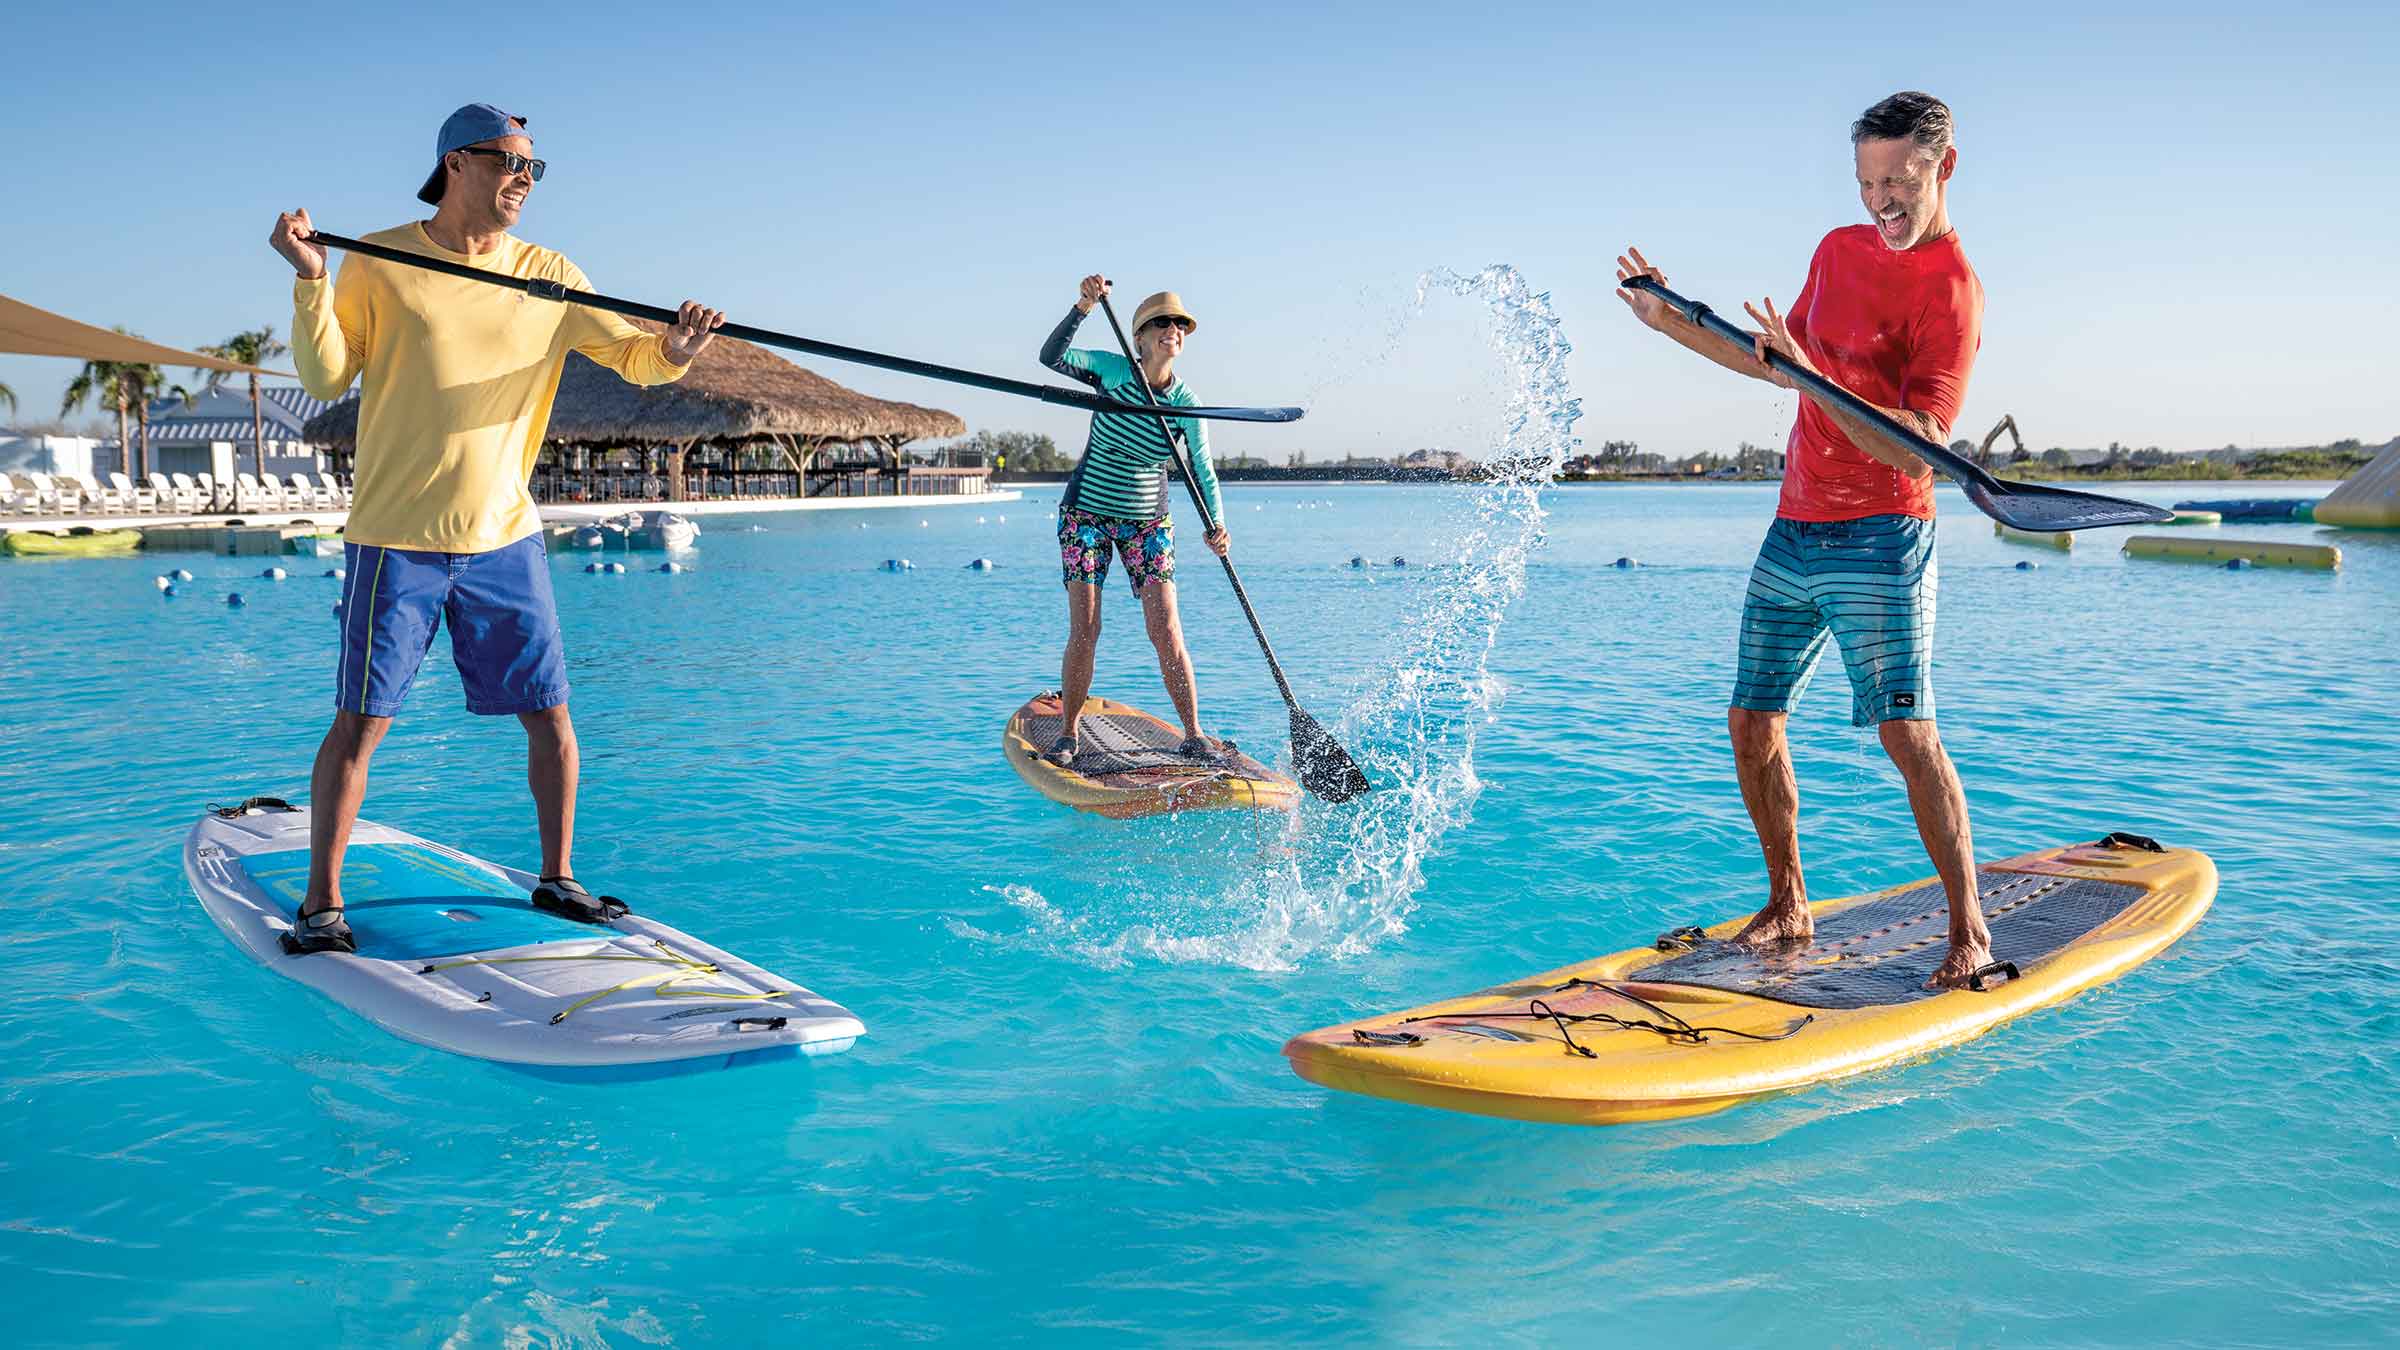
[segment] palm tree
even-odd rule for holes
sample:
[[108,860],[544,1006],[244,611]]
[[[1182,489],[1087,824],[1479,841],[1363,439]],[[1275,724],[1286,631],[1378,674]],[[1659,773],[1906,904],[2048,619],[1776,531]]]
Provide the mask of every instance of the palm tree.
[[[135,363],[94,360],[86,362],[66,390],[60,414],[62,418],[72,415],[89,402],[104,407],[113,404],[118,423],[120,452],[130,471],[132,446],[127,423],[130,403],[146,394],[149,381],[139,373],[144,368]],[[135,337],[120,325],[113,331]]]
[[0,402],[5,402],[12,416],[16,413],[18,405],[16,395],[10,387],[4,384],[0,384]]
[[149,407],[152,400],[167,395],[180,396],[189,404],[192,394],[181,386],[168,386],[164,372],[159,366],[150,364],[135,364],[128,367],[139,434],[140,464],[134,475],[136,483],[146,480],[151,464],[150,425]]
[[[205,346],[198,349],[204,354],[254,367],[289,353],[289,348],[276,338],[274,326],[268,325],[259,329],[241,332],[214,346]],[[248,373],[248,391],[253,410],[254,472],[263,478],[265,473],[263,447],[263,414],[258,376],[254,370]],[[205,389],[211,393],[221,386],[231,372],[211,371],[200,372],[206,379]]]

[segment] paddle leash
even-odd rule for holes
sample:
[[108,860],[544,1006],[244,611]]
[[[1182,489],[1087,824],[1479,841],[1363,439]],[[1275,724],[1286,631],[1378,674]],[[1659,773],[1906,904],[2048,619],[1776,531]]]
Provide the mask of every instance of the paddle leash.
[[[1229,556],[1218,555],[1241,609],[1252,630],[1276,684],[1289,709],[1292,747],[1297,778],[1308,791],[1328,802],[1346,802],[1371,790],[1372,785],[1347,751],[1297,701]],[[1146,409],[1166,436],[1190,496],[1201,517],[1205,533],[1214,533],[1219,526],[1197,482],[1193,461],[1181,435],[1162,409],[1145,371],[1104,292],[1100,301],[1123,355],[1133,368],[1134,378],[1150,407]],[[1189,415],[1189,408],[1175,407],[1175,416]]]

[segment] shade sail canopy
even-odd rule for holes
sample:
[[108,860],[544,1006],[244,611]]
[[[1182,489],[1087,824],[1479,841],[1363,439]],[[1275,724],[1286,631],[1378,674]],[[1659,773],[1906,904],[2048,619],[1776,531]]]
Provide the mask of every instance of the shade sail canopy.
[[287,373],[178,349],[84,323],[0,295],[0,353],[63,357],[72,359],[180,366],[293,378]]

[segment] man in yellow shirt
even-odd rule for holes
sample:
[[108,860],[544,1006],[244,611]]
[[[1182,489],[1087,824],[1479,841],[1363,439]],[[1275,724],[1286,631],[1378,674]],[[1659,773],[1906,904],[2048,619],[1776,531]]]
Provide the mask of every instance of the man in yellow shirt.
[[[353,254],[333,283],[305,209],[281,215],[269,242],[296,270],[293,356],[307,391],[331,400],[362,378],[353,503],[348,523],[336,718],[316,757],[311,779],[312,847],[307,893],[284,947],[290,952],[355,951],[339,888],[342,858],[363,798],[370,761],[444,621],[472,712],[516,715],[526,730],[543,857],[536,905],[586,922],[605,923],[627,911],[620,901],[592,895],[572,878],[571,853],[579,759],[541,522],[528,488],[568,352],[577,351],[639,385],[678,380],[724,320],[721,312],[686,301],[674,326],[654,335],[614,315]],[[585,275],[563,256],[508,235],[544,169],[521,118],[481,103],[457,109],[441,126],[436,163],[418,198],[437,207],[432,218],[366,236],[372,242],[514,277],[539,277],[588,291]]]

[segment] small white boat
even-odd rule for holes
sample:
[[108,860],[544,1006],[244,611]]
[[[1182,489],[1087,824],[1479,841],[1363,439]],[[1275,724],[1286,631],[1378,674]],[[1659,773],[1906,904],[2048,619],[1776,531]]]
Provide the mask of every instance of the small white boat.
[[675,512],[654,511],[645,513],[634,512],[625,535],[625,546],[631,549],[681,551],[694,547],[699,530],[697,523]]

